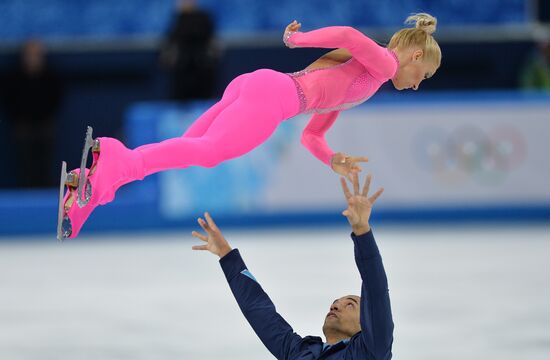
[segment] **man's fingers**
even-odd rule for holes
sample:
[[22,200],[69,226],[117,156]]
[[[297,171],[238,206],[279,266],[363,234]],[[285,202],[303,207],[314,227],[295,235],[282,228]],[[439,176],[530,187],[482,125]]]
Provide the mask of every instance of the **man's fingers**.
[[352,180],[354,191],[354,195],[359,195],[359,179],[357,171],[352,174],[353,182]]
[[208,237],[199,233],[196,231],[192,231],[192,236],[197,238],[201,240],[206,242],[208,241]]
[[349,190],[348,186],[344,177],[340,177],[340,180],[342,187],[346,200],[350,198],[352,195]]
[[376,193],[369,198],[369,201],[371,204],[375,204],[374,203],[383,192],[384,190],[385,189],[381,188],[377,190]]
[[192,250],[208,250],[207,245],[194,245],[196,246],[192,246]]
[[367,197],[369,192],[371,182],[372,178],[372,175],[370,174],[368,174],[365,180],[365,181],[361,195],[365,197]]
[[218,230],[217,226],[212,218],[208,212],[205,212],[205,217],[208,223],[208,224],[212,230],[216,231]]
[[201,228],[207,232],[208,232],[209,228],[208,224],[201,218],[198,218],[197,220],[198,224],[202,227]]

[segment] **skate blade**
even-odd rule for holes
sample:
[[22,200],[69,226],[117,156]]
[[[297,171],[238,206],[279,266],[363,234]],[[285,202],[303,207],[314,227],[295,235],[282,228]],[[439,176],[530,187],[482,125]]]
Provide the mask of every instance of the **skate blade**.
[[[87,162],[88,155],[91,148],[96,146],[92,136],[93,131],[92,127],[88,126],[87,128],[83,150],[82,155],[80,167],[80,176],[78,181],[77,196],[77,203],[80,208],[84,207],[89,201],[91,197],[91,186],[85,186],[89,184],[86,180],[85,169]],[[83,192],[84,186],[85,190]]]
[[64,188],[66,184],[68,176],[67,171],[67,165],[65,161],[62,162],[60,181],[59,194],[58,214],[57,233],[57,238],[59,242],[63,242],[63,240],[71,235],[72,231],[70,220],[65,214],[64,203]]

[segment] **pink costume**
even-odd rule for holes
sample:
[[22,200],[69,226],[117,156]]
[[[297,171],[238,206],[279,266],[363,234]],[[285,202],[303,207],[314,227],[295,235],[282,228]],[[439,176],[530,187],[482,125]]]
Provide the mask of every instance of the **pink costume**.
[[383,83],[394,77],[399,65],[398,60],[394,52],[379,45],[354,28],[342,26],[323,28],[306,33],[298,32],[285,34],[284,40],[288,47],[346,48],[353,56],[344,63],[326,68],[301,71],[291,74],[297,86],[301,102],[300,111],[315,112],[303,133],[302,144],[316,157],[329,166],[333,152],[326,143],[324,135],[334,122],[341,110],[348,109],[362,103],[372,96],[380,87]]
[[349,60],[339,65],[287,74],[265,69],[238,76],[229,84],[220,100],[193,123],[183,136],[129,150],[116,140],[109,138],[100,138],[101,151],[96,172],[89,177],[93,190],[90,202],[85,208],[68,211],[72,226],[71,238],[77,235],[82,225],[95,206],[112,201],[117,189],[124,184],[163,170],[193,166],[213,167],[223,161],[243,155],[267,140],[281,122],[298,114],[308,112],[315,113],[303,132],[302,143],[314,156],[329,166],[333,152],[326,143],[324,134],[332,126],[340,111],[357,105],[365,101],[375,93],[382,84],[394,76],[399,65],[395,53],[383,47],[353,28],[344,26],[323,28],[308,32],[287,32],[284,36],[284,43],[289,47],[346,48],[352,55]]

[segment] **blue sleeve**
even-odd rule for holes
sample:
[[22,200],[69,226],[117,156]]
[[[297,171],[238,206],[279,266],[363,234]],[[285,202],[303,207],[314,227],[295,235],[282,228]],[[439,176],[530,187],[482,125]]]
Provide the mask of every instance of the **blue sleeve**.
[[355,255],[355,260],[362,279],[361,300],[360,312],[361,338],[371,358],[376,359],[391,359],[392,355],[393,331],[394,327],[391,310],[387,279],[382,260],[382,259],[371,230],[368,233],[358,236],[352,233],[352,238],[354,243]]
[[272,354],[278,359],[288,359],[292,351],[303,340],[300,336],[295,334],[291,326],[278,314],[274,305],[269,297],[263,290],[260,285],[248,270],[238,250],[236,248],[219,260],[223,270],[227,280],[241,310],[257,335]]

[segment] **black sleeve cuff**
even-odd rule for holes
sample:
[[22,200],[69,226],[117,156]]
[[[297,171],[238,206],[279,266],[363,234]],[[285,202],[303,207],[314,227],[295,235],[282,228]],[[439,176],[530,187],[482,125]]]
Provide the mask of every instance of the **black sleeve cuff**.
[[367,259],[375,257],[380,256],[379,250],[378,248],[371,229],[370,231],[362,235],[358,236],[351,232],[351,236],[355,246],[355,257],[363,259]]
[[239,250],[235,248],[219,260],[219,262],[225,275],[228,282],[240,273],[241,271],[246,269],[246,266],[240,254]]

